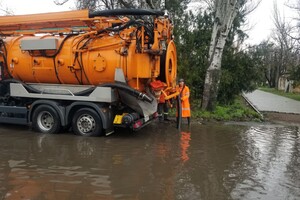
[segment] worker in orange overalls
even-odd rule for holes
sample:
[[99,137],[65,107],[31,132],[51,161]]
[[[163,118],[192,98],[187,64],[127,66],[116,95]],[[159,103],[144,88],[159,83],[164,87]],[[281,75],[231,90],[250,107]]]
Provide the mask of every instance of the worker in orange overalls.
[[184,80],[185,79],[179,79],[179,86],[177,86],[177,92],[181,93],[178,95],[180,95],[182,110],[182,116],[183,118],[187,118],[189,126],[190,124],[190,116],[191,118],[190,106],[189,99],[190,95],[190,91],[188,87],[185,83]]
[[[159,120],[160,122],[165,121],[169,121],[168,116],[169,107],[168,103],[165,99],[165,96],[162,92],[161,94],[158,101],[158,106],[157,110],[159,118]],[[166,84],[164,84],[165,86],[166,88]]]
[[167,84],[159,80],[155,80],[150,83],[151,88],[154,95],[157,100],[158,104],[157,109],[157,111],[159,119],[160,122],[165,121],[169,121],[168,116],[168,112],[169,108],[168,101],[165,100],[165,96],[163,92],[163,90],[167,88]]

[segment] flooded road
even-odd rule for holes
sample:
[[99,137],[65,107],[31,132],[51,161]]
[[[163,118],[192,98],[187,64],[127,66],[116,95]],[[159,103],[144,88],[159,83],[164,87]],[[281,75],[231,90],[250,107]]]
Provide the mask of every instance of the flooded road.
[[295,126],[260,124],[248,124],[202,125],[192,124],[192,128],[183,127],[182,131],[175,130],[175,125],[154,123],[137,133],[121,132],[107,137],[89,138],[82,137],[67,133],[56,135],[48,135],[35,133],[22,126],[0,125],[0,199],[126,199],[139,199],[143,200],[172,199],[259,199],[300,199],[300,151],[299,128]]

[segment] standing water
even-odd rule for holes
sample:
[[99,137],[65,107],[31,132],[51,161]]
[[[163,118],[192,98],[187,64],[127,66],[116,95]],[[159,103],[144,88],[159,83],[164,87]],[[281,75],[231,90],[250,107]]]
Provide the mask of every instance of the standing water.
[[7,125],[0,125],[0,199],[125,199],[140,199],[144,200],[173,199],[270,199],[300,199],[300,151],[299,128],[294,126],[262,124],[250,124],[246,125],[230,124],[192,125],[191,129],[184,126],[181,131],[176,130],[174,124],[154,123],[137,133],[120,132],[107,137],[87,138],[65,133],[56,135],[38,134],[28,130],[22,126],[18,127]]

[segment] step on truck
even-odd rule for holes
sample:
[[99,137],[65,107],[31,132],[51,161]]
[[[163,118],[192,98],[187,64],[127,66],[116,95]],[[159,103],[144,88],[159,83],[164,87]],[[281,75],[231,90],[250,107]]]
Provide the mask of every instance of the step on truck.
[[[176,49],[173,39],[173,26],[166,12],[152,10],[130,9],[117,9],[92,12],[83,10],[25,15],[5,16],[0,16],[0,126],[4,123],[31,125],[34,130],[44,133],[56,133],[71,128],[75,134],[86,136],[107,135],[113,133],[116,127],[127,128],[134,130],[139,130],[157,117],[157,100],[162,92],[168,99],[175,96],[161,90],[171,91],[176,85],[177,61]],[[152,83],[158,81],[162,82],[167,86],[161,89],[151,87]]]

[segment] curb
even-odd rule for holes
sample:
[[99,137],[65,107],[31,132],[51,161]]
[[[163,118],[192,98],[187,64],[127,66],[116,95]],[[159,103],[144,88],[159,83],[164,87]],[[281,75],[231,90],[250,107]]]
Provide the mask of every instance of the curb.
[[251,104],[253,103],[249,100],[248,99],[244,94],[243,92],[242,96],[246,101],[255,111],[256,112],[261,116],[264,121],[264,117],[262,113],[256,108],[254,104]]

